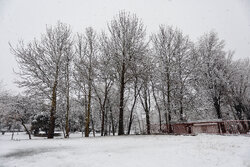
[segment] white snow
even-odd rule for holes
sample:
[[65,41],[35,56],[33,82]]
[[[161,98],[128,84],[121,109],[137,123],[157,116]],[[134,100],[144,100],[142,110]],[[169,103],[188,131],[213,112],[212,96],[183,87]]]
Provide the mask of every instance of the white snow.
[[16,166],[20,167],[59,166],[67,166],[98,167],[102,166],[107,167],[168,167],[212,167],[216,166],[223,167],[250,167],[250,136],[229,136],[209,135],[187,136],[154,135],[146,136],[119,136],[80,138],[81,134],[73,134],[70,139],[65,139],[59,138],[53,139],[35,138],[29,141],[26,136],[22,133],[14,136],[15,140],[10,140],[12,134],[8,133],[4,135],[0,135],[0,167],[11,167]]

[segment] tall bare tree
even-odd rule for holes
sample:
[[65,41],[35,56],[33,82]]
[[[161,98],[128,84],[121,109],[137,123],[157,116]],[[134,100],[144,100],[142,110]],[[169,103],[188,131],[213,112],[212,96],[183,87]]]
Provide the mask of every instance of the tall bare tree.
[[172,99],[171,94],[174,89],[173,87],[174,83],[173,74],[174,76],[175,66],[175,56],[178,52],[180,48],[180,41],[178,38],[179,31],[177,29],[175,30],[171,27],[161,25],[159,29],[158,33],[152,35],[153,48],[153,52],[156,56],[158,60],[158,64],[160,72],[159,71],[160,79],[161,89],[164,109],[165,119],[168,126],[169,131],[171,132],[170,122],[171,120],[171,105]]
[[60,84],[61,79],[62,63],[63,57],[68,54],[66,52],[72,45],[71,31],[70,27],[65,24],[59,22],[56,27],[47,27],[46,33],[42,35],[40,41],[36,40],[25,45],[21,40],[16,48],[11,47],[12,52],[16,55],[16,59],[18,63],[20,70],[18,74],[21,78],[21,80],[17,82],[20,87],[25,87],[29,89],[28,92],[31,93],[36,92],[45,95],[51,101],[50,116],[50,122],[49,127],[48,138],[52,138],[54,137],[56,105],[57,99],[57,92],[58,84]]
[[114,70],[112,67],[111,53],[111,49],[109,45],[109,40],[106,34],[102,33],[99,44],[99,50],[100,54],[98,56],[98,64],[97,73],[98,73],[96,81],[93,85],[94,85],[94,89],[96,97],[100,107],[101,114],[101,136],[106,135],[107,135],[107,128],[108,116],[107,118],[108,112],[108,108],[107,104],[110,94],[110,92],[114,82]]
[[70,102],[70,95],[72,79],[72,68],[73,70],[72,64],[73,66],[72,62],[74,57],[73,43],[72,41],[72,46],[67,50],[65,50],[66,53],[63,59],[63,65],[62,74],[64,77],[62,78],[62,82],[65,84],[61,84],[61,88],[59,88],[61,91],[61,95],[65,97],[65,102],[63,103],[65,107],[64,107],[66,111],[65,114],[65,138],[68,138],[69,136],[70,127],[69,126]]
[[222,119],[222,113],[221,108],[223,96],[225,92],[225,87],[222,74],[224,69],[225,69],[226,53],[224,50],[224,41],[219,39],[217,34],[215,32],[211,32],[207,34],[206,34],[200,38],[199,42],[199,46],[198,53],[201,58],[202,56],[202,64],[200,74],[202,75],[201,79],[201,83],[208,91],[210,97],[211,97],[217,116],[218,119]]
[[151,103],[151,89],[150,82],[152,74],[152,65],[151,56],[150,58],[148,54],[147,58],[146,55],[141,63],[143,68],[143,74],[142,72],[140,76],[141,80],[141,84],[142,84],[141,90],[139,94],[140,100],[143,108],[145,112],[146,118],[147,135],[151,133],[150,117]]
[[97,36],[93,28],[89,27],[90,28],[86,28],[85,34],[83,35],[78,34],[77,44],[76,49],[76,58],[75,69],[77,73],[77,77],[76,79],[78,83],[78,84],[84,92],[83,91],[85,98],[86,102],[85,115],[85,137],[89,137],[89,129],[91,117],[91,106],[92,92],[93,84],[95,73],[95,69],[97,61],[97,57],[98,47],[96,39],[97,41]]
[[136,15],[131,15],[123,11],[118,14],[118,16],[111,21],[108,27],[110,34],[110,41],[111,41],[110,45],[112,49],[112,54],[115,68],[117,75],[119,86],[120,95],[119,114],[119,126],[118,135],[124,135],[124,130],[124,94],[126,87],[126,85],[131,78],[131,73],[128,71],[132,63],[136,62],[137,57],[143,52],[145,51],[145,29],[141,21],[137,17]]
[[235,118],[243,121],[245,116],[248,120],[250,117],[250,107],[249,103],[250,95],[249,97],[250,91],[250,60],[248,59],[241,60],[235,61],[232,60],[232,56],[227,57],[227,65],[225,71],[228,72],[223,74],[228,77],[223,81],[227,82],[227,89],[226,94],[227,92],[228,103],[234,108],[236,112],[235,114]]

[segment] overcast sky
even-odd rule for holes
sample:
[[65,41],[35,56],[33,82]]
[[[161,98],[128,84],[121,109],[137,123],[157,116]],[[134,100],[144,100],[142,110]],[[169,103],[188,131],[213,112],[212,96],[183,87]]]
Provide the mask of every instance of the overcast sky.
[[226,49],[236,50],[235,58],[243,58],[250,57],[250,0],[66,0],[14,0],[0,0],[0,79],[6,84],[5,89],[11,90],[15,93],[20,91],[13,82],[18,77],[14,74],[13,69],[18,70],[15,58],[10,52],[8,42],[16,44],[19,39],[23,39],[26,43],[35,37],[39,38],[41,33],[45,32],[46,25],[55,25],[58,20],[71,25],[74,32],[84,31],[84,27],[93,26],[99,32],[107,27],[107,23],[121,10],[137,14],[138,17],[142,19],[147,28],[147,34],[157,31],[159,24],[172,25],[181,29],[185,34],[190,36],[192,40],[196,41],[199,36],[211,30],[218,32],[220,38],[226,40]]

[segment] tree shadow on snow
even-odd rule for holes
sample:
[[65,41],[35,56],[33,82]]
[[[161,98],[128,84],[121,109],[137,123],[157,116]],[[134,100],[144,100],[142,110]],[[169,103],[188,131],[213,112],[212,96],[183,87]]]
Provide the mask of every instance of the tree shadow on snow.
[[[14,152],[12,152],[2,156],[2,157],[7,158],[20,158],[29,156],[33,156],[34,155],[43,153],[48,152],[50,152],[56,149],[54,148],[37,148],[35,149],[29,149],[21,150],[17,150]],[[60,148],[55,148],[58,149]]]

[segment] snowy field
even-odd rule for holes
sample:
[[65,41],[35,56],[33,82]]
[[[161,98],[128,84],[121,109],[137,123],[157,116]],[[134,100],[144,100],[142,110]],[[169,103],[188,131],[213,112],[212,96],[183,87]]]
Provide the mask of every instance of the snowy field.
[[11,134],[0,135],[0,167],[27,167],[50,166],[101,167],[99,166],[108,167],[212,167],[216,166],[223,167],[250,167],[250,137],[244,136],[225,136],[212,135],[182,136],[155,135],[147,136],[129,136],[117,137],[119,136],[80,138],[81,134],[73,134],[70,139],[63,139],[60,137],[50,140],[42,138],[35,138],[29,141],[26,135],[18,133],[14,137],[15,140],[10,141]]

